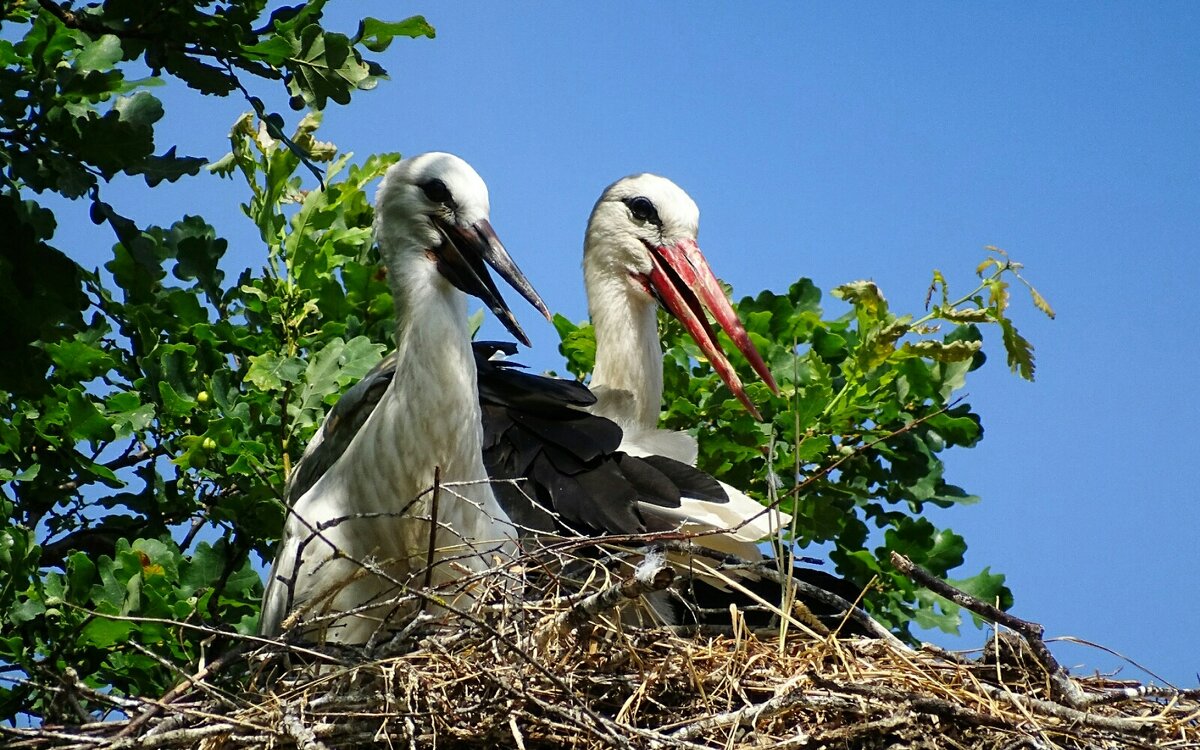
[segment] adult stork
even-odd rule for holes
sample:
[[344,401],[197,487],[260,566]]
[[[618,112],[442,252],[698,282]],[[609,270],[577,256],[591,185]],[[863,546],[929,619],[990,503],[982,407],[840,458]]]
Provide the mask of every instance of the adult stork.
[[[774,379],[751,341],[697,244],[699,210],[688,194],[668,179],[647,173],[619,179],[605,190],[593,208],[585,235],[583,262],[585,290],[596,339],[596,361],[590,386],[595,404],[580,396],[574,404],[613,421],[621,428],[620,452],[652,461],[655,468],[679,475],[675,462],[693,466],[698,451],[695,439],[687,433],[658,429],[663,391],[663,357],[656,314],[660,303],[681,322],[727,386],[755,417],[761,418],[720,345],[707,317],[710,313],[772,391],[779,393]],[[516,376],[495,367],[484,368],[485,459],[494,478],[526,478],[548,506],[553,507],[568,522],[580,522],[605,534],[683,527],[687,531],[711,532],[699,539],[703,545],[751,558],[758,555],[756,544],[791,522],[786,514],[768,510],[742,492],[721,483],[687,487],[675,499],[615,492],[595,481],[578,488],[571,478],[589,476],[571,465],[598,452],[587,442],[570,457],[542,448],[547,442],[571,449],[568,438],[530,423],[531,403],[544,410],[548,403],[530,396],[552,389],[560,401],[571,397],[560,383],[529,377],[525,386],[508,385],[501,396],[487,381],[504,377],[511,381]],[[508,490],[500,490],[501,500],[512,510],[517,501]],[[570,412],[557,412],[553,419],[560,423],[574,418]],[[607,518],[596,519],[598,506],[610,510]]]
[[[403,160],[387,171],[377,192],[375,234],[395,301],[397,349],[390,358],[393,375],[383,383],[363,382],[374,408],[353,413],[335,408],[297,467],[288,488],[289,514],[264,597],[260,630],[266,634],[278,634],[287,613],[299,610],[308,616],[330,613],[323,626],[305,634],[343,643],[363,643],[390,617],[395,605],[390,603],[410,581],[443,584],[491,566],[494,556],[512,553],[514,531],[489,487],[481,451],[480,406],[467,316],[466,293],[480,298],[519,341],[529,343],[487,271],[485,261],[545,315],[545,305],[507,253],[490,224],[488,191],[482,179],[465,161],[446,153],[428,153]],[[444,492],[433,519],[429,490],[437,469],[442,482],[478,482]],[[430,523],[436,523],[436,540],[431,544]],[[353,424],[336,427],[343,417]]]
[[[773,393],[779,393],[775,380],[749,337],[697,243],[699,209],[691,197],[671,180],[645,172],[620,179],[605,190],[593,208],[585,235],[583,266],[589,313],[596,335],[596,361],[590,386],[600,400],[594,410],[618,421],[631,437],[651,440],[662,435],[643,436],[647,431],[656,431],[663,393],[662,351],[656,315],[659,304],[680,321],[729,389],[758,420],[761,416],[717,340],[705,314],[709,312]],[[668,449],[682,460],[694,460],[695,442]]]
[[[657,322],[659,304],[678,319],[730,390],[756,418],[761,418],[707,320],[710,314],[774,394],[779,388],[697,245],[699,209],[688,194],[665,177],[639,173],[610,184],[594,206],[585,235],[583,266],[589,313],[596,337],[596,360],[589,391],[570,383],[520,373],[501,361],[479,361],[485,430],[485,460],[493,478],[523,478],[522,490],[539,501],[530,509],[513,486],[496,485],[501,504],[524,527],[548,532],[561,525],[594,533],[624,534],[677,529],[692,533],[703,562],[703,548],[733,554],[749,562],[762,557],[757,544],[791,525],[790,515],[765,507],[738,490],[687,467],[695,463],[698,447],[692,435],[657,428],[663,393],[662,351]],[[654,614],[668,621],[685,617],[687,608],[722,607],[730,601],[752,608],[757,600],[780,602],[780,586],[749,574],[732,590],[710,575],[673,607],[654,601]],[[852,584],[818,570],[796,567],[790,575],[809,587],[797,596],[830,625],[840,622],[842,610],[814,589],[853,601],[859,592]],[[605,437],[602,425],[583,427],[579,407],[618,425],[621,432]],[[851,623],[846,631],[864,635],[870,631]]]
[[[657,310],[660,304],[680,322],[728,388],[757,420],[762,418],[724,352],[706,314],[711,315],[774,394],[779,394],[776,382],[736,314],[721,285],[698,246],[699,209],[693,199],[670,179],[644,172],[626,177],[608,186],[594,206],[585,235],[583,266],[589,313],[596,337],[596,360],[590,386],[599,401],[592,410],[617,422],[624,430],[623,450],[634,455],[656,454],[694,465],[697,455],[697,440],[688,434],[657,428],[663,394],[663,354],[658,331]],[[754,554],[754,543],[774,533],[791,522],[786,514],[765,511],[763,506],[736,489],[722,484],[728,503],[684,498],[680,509],[668,513],[669,520],[700,529],[731,528],[729,533],[705,538],[708,545],[725,544],[728,550],[748,557]]]

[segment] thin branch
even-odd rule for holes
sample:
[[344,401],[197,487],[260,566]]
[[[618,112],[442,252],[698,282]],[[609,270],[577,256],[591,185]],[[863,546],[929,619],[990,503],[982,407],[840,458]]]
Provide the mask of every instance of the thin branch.
[[434,466],[433,484],[431,496],[430,519],[424,583],[424,588],[431,588],[436,546],[438,510],[440,496],[441,466]]
[[132,736],[146,722],[157,715],[179,697],[193,686],[198,684],[220,671],[231,662],[241,657],[246,649],[246,644],[242,643],[235,646],[218,658],[200,669],[191,675],[185,675],[183,680],[140,714],[132,719],[129,724],[117,735],[123,737]]
[[665,556],[658,554],[652,554],[647,556],[635,570],[633,576],[610,586],[583,599],[556,617],[556,627],[560,630],[571,630],[592,621],[601,613],[613,608],[621,601],[638,599],[647,594],[664,590],[671,584],[675,576],[675,570],[668,565]]
[[891,563],[900,572],[915,582],[992,622],[1009,628],[1020,635],[1048,676],[1056,694],[1074,708],[1083,708],[1093,702],[1070,677],[1066,669],[1058,663],[1043,640],[1044,628],[1040,624],[1018,618],[943,581],[905,556],[891,552]]

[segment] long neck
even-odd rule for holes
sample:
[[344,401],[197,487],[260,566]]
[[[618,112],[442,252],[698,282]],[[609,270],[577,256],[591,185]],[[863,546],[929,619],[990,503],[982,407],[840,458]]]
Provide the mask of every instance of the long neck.
[[639,426],[651,428],[657,425],[663,391],[662,352],[657,327],[656,305],[650,297],[638,290],[625,273],[605,273],[601,270],[584,266],[590,317],[596,334],[596,363],[591,382],[593,388],[605,387],[628,392],[634,400],[636,422]]
[[441,468],[443,481],[474,481],[488,478],[481,457],[481,432],[477,380],[468,327],[466,297],[446,282],[422,254],[403,254],[415,266],[410,269],[390,269],[396,308],[397,367],[391,386],[393,403],[404,415],[391,424],[404,431],[393,444],[406,446],[409,465],[431,480],[434,466]]

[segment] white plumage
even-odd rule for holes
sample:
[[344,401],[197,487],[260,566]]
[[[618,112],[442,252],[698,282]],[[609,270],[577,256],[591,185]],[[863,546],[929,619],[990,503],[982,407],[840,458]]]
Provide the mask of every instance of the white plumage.
[[[714,316],[773,390],[775,384],[696,245],[700,210],[688,194],[668,179],[652,174],[639,174],[621,179],[606,189],[594,207],[586,231],[583,265],[589,312],[596,336],[596,362],[590,386],[599,400],[592,410],[617,422],[625,433],[620,449],[637,456],[657,454],[695,465],[697,444],[690,434],[659,429],[657,424],[663,397],[662,351],[657,322],[659,301],[679,318],[733,392],[756,416],[756,412],[704,319],[706,310]],[[698,543],[754,560],[758,553],[755,543],[790,525],[790,515],[768,510],[745,494],[723,483],[729,503],[698,502],[685,497],[679,510],[642,504],[641,512],[681,524],[685,530],[737,529],[726,534],[702,537]]]
[[[395,372],[375,408],[357,430],[334,432],[338,425],[332,421],[317,435],[302,461],[316,461],[334,439],[349,440],[334,452],[333,462],[293,504],[267,586],[260,629],[267,634],[277,634],[289,612],[299,610],[306,618],[323,613],[349,613],[306,631],[306,635],[344,643],[362,643],[395,613],[386,600],[404,592],[397,584],[421,586],[428,575],[430,490],[437,467],[442,483],[479,482],[442,490],[437,509],[438,534],[431,581],[435,586],[459,579],[466,572],[482,570],[514,552],[513,530],[490,489],[481,454],[480,413],[474,361],[470,345],[465,290],[483,298],[519,338],[525,338],[478,260],[484,258],[531,300],[541,305],[490,229],[487,187],[470,165],[450,154],[428,153],[402,161],[388,170],[377,193],[375,232],[394,295],[397,321]],[[361,562],[370,560],[386,577],[364,571]],[[469,594],[450,589],[439,592],[449,600]],[[464,257],[477,252],[474,265]]]

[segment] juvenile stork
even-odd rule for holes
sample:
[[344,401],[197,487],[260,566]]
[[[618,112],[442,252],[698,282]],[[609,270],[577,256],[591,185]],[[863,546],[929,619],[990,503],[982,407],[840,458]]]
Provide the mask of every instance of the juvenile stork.
[[[508,255],[489,223],[489,200],[485,183],[465,161],[446,153],[429,153],[403,160],[388,170],[377,192],[375,232],[395,301],[396,345],[387,379],[363,380],[345,408],[336,407],[298,465],[288,488],[289,515],[264,596],[260,631],[276,635],[289,612],[300,610],[307,616],[334,613],[321,632],[308,631],[306,635],[344,643],[363,643],[388,619],[394,608],[385,602],[401,592],[396,584],[446,583],[490,566],[495,556],[512,553],[514,531],[488,485],[481,452],[480,406],[467,316],[466,293],[480,298],[520,342],[529,343],[484,266],[484,261],[547,316],[546,306]],[[436,510],[436,544],[430,542],[431,488],[437,468],[442,482],[480,482],[443,492]],[[347,408],[364,398],[373,404],[367,411]],[[364,571],[362,562],[371,561],[385,576]]]

